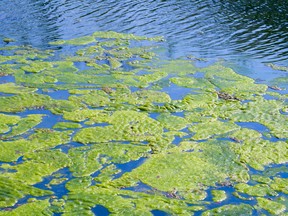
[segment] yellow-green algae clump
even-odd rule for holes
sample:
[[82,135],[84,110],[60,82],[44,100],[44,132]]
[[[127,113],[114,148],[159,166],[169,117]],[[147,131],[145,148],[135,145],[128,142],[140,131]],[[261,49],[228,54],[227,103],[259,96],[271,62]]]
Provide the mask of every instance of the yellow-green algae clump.
[[[278,174],[288,170],[273,167],[273,165],[287,164],[288,135],[287,98],[286,94],[271,94],[266,84],[257,84],[253,79],[239,74],[219,62],[200,68],[196,67],[191,60],[180,59],[168,60],[161,60],[153,50],[157,45],[161,46],[162,37],[151,38],[118,32],[99,32],[78,38],[51,42],[50,46],[71,46],[76,53],[58,55],[56,50],[40,50],[27,46],[6,46],[1,48],[0,65],[0,215],[51,215],[58,213],[65,215],[94,215],[93,208],[98,205],[104,206],[113,215],[153,215],[152,210],[160,210],[172,215],[193,215],[193,212],[199,212],[203,215],[251,215],[256,211],[266,211],[272,214],[287,214],[287,180]],[[240,126],[244,124],[257,124],[265,128],[265,134],[261,130]],[[227,204],[225,200],[231,196],[239,198],[239,204]],[[188,92],[175,100],[174,89],[179,89]],[[67,194],[62,195],[52,188],[61,186],[67,188]],[[45,122],[53,115],[56,121],[45,126]],[[5,82],[5,76],[12,76],[15,82]],[[231,194],[225,187],[233,187],[235,193]],[[264,97],[269,94],[275,97],[269,101]],[[217,207],[210,209],[209,205],[216,203]],[[25,197],[33,197],[26,201]],[[212,199],[208,199],[211,192]]]

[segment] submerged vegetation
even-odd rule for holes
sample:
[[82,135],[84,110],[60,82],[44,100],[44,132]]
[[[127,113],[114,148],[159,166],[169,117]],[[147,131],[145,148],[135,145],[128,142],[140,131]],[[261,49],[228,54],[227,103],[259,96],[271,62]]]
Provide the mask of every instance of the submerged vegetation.
[[162,60],[154,50],[164,41],[161,37],[151,38],[113,32],[97,32],[90,36],[51,42],[51,50],[40,50],[27,46],[13,46],[13,41],[0,49],[0,215],[52,215],[58,213],[65,215],[92,215],[98,205],[104,207],[113,215],[153,215],[153,210],[160,210],[172,215],[191,215],[196,212],[206,215],[224,215],[287,214],[288,202],[287,189],[288,135],[288,112],[287,95],[273,91],[263,84],[257,84],[253,79],[240,75],[220,62],[206,63],[206,67],[196,67],[193,59]]

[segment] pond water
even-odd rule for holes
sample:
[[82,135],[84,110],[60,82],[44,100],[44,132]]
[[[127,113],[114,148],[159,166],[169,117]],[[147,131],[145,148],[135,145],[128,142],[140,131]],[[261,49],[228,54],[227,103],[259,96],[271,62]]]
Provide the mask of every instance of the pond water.
[[[23,178],[19,188],[24,191],[22,196],[14,191],[6,203],[0,199],[0,216],[13,211],[19,214],[32,208],[48,214],[59,215],[72,214],[74,208],[82,215],[96,214],[103,215],[116,214],[128,215],[133,213],[137,215],[163,215],[178,214],[213,215],[222,212],[229,214],[265,215],[287,213],[288,204],[287,189],[287,136],[288,50],[288,5],[286,0],[273,1],[223,0],[150,0],[146,1],[132,0],[85,0],[1,0],[0,5],[0,48],[16,45],[26,45],[45,51],[35,58],[29,56],[24,60],[16,53],[17,58],[1,62],[0,66],[10,64],[14,71],[0,77],[0,98],[10,98],[22,91],[35,94],[35,103],[28,97],[16,96],[14,101],[1,102],[0,115],[9,115],[9,121],[2,116],[0,148],[12,154],[11,158],[0,153],[0,184],[6,189],[15,184],[14,179]],[[96,63],[106,66],[99,69],[85,58],[88,52],[86,41],[79,47],[63,43],[51,44],[51,42],[89,36],[98,31],[112,31],[150,37],[163,36],[165,40],[131,42],[131,47],[158,45],[153,50],[160,60],[154,68],[155,61],[146,63],[152,68],[128,63],[151,58],[144,50],[134,51],[138,57],[116,57],[126,45],[123,41],[110,45],[107,38],[98,35],[99,43],[103,42],[104,54],[100,53]],[[55,55],[47,58],[49,64],[38,70],[31,60],[39,62],[47,49],[54,49]],[[142,77],[151,75],[151,80],[140,79],[136,82],[130,76],[138,68],[136,75]],[[193,185],[187,175],[192,175],[197,171],[203,182],[197,179]],[[84,59],[74,60],[71,56],[78,50]],[[96,81],[89,70],[94,67],[99,70]],[[199,162],[191,171],[187,164],[187,160]],[[51,196],[33,188],[40,188],[55,193]],[[96,141],[94,133],[107,133]],[[22,147],[29,142],[36,151]],[[132,131],[135,137],[129,137],[123,129]],[[183,164],[178,171],[164,165],[177,166]],[[211,170],[215,172],[215,178],[206,177]],[[9,51],[2,49],[0,55],[10,55]],[[15,152],[4,146],[11,142]],[[40,168],[33,174],[32,170],[36,163]],[[7,43],[3,38],[13,38],[14,42]],[[166,79],[159,68],[168,71]],[[103,71],[108,64],[111,75]],[[232,80],[237,81],[234,88],[228,83]],[[118,86],[113,83],[114,79],[122,80]],[[195,106],[189,101],[198,101],[200,106]],[[262,147],[251,147],[251,141]],[[8,86],[4,85],[15,82],[18,86]],[[186,191],[193,187],[193,196]],[[132,121],[120,119],[120,114]],[[171,177],[169,172],[175,173],[175,181]],[[42,148],[37,144],[39,140],[44,143]],[[239,114],[237,109],[248,111]],[[264,157],[258,155],[256,151],[261,151]],[[235,90],[235,97],[228,91]],[[21,108],[9,104],[21,104]],[[123,123],[123,128],[114,129]],[[69,63],[60,61],[64,57]],[[100,88],[106,81],[107,87]],[[85,92],[90,86],[93,91]],[[213,132],[206,133],[205,128]],[[195,69],[191,62],[200,69]],[[81,85],[77,86],[78,78]]]
[[10,37],[16,39],[19,44],[28,44],[38,47],[46,46],[51,41],[58,39],[68,39],[91,34],[96,31],[105,31],[109,30],[148,36],[164,36],[167,41],[165,57],[174,58],[192,55],[201,58],[218,59],[223,58],[229,61],[237,72],[268,82],[279,76],[287,76],[287,73],[276,72],[264,66],[263,63],[276,63],[287,67],[288,55],[288,43],[287,18],[288,5],[286,0],[274,1],[265,0],[259,1],[231,1],[213,0],[201,1],[197,0],[143,1],[115,1],[80,1],[76,0],[66,1],[43,1],[13,1],[3,0],[0,5],[0,20],[2,24],[0,35],[4,37]]

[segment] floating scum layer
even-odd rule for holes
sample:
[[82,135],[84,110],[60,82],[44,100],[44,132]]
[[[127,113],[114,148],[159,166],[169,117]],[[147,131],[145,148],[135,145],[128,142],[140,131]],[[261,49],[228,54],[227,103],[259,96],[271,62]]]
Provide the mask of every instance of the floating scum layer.
[[[209,64],[205,67],[197,67],[189,59],[162,60],[154,51],[163,41],[162,37],[152,38],[112,32],[97,32],[90,36],[51,42],[51,50],[40,50],[27,46],[3,46],[0,51],[0,215],[51,215],[59,213],[63,215],[94,215],[96,206],[104,206],[111,215],[153,215],[153,210],[160,210],[172,215],[191,215],[195,212],[204,215],[218,215],[287,214],[287,184],[288,141],[287,95],[269,91],[265,84],[256,84],[253,79],[238,74],[220,62]],[[175,88],[186,90],[186,94],[176,100],[173,92]],[[256,131],[250,124],[261,126],[265,131]],[[62,56],[55,50],[64,50]],[[269,94],[273,99],[264,99]]]

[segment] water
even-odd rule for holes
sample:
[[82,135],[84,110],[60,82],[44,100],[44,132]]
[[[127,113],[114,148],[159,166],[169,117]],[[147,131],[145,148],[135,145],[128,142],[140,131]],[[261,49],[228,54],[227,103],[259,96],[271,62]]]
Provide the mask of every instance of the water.
[[224,58],[230,60],[243,61],[251,58],[265,62],[278,62],[282,64],[287,64],[288,56],[288,5],[286,0],[274,1],[263,0],[259,1],[254,0],[248,1],[207,0],[203,1],[197,0],[171,0],[167,1],[153,0],[144,1],[134,0],[117,0],[102,1],[98,0],[82,1],[72,0],[68,1],[62,0],[44,0],[40,1],[14,0],[2,0],[0,6],[1,36],[14,38],[20,43],[25,43],[40,47],[55,39],[68,39],[79,36],[87,35],[99,30],[110,30],[149,36],[161,35],[165,36],[167,43],[168,56],[173,58],[190,54],[202,57]]

